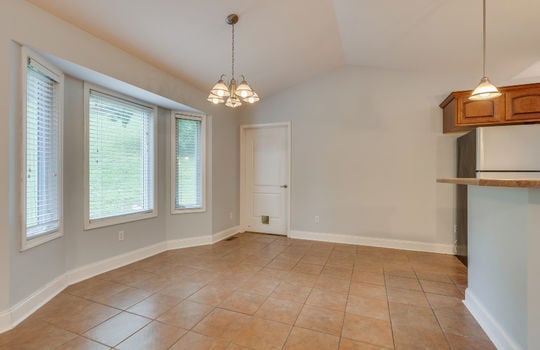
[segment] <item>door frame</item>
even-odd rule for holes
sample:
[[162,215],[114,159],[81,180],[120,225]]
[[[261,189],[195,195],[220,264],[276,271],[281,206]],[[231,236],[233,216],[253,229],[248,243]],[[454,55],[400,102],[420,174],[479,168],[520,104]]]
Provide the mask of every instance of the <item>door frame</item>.
[[245,161],[245,140],[246,142],[245,134],[248,129],[259,129],[277,127],[286,127],[287,147],[287,162],[288,167],[286,176],[287,178],[287,194],[286,203],[287,207],[285,212],[287,216],[285,228],[286,228],[285,236],[289,237],[291,229],[290,230],[291,214],[291,154],[292,144],[291,146],[292,124],[290,120],[286,122],[269,123],[259,124],[248,124],[240,126],[240,231],[245,232],[247,228],[246,209],[246,202],[245,198],[246,194]]

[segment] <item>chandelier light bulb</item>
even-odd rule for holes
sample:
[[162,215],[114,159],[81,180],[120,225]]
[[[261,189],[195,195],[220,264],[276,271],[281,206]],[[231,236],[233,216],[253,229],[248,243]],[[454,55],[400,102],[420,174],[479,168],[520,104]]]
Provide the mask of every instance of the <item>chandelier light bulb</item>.
[[224,98],[213,94],[212,93],[208,96],[207,100],[212,103],[214,104],[218,104],[223,103],[225,102]]
[[233,95],[227,99],[227,100],[225,104],[228,107],[235,108],[241,106],[242,104],[240,100],[237,96]]
[[240,96],[240,97],[244,99],[249,97],[253,95],[254,93],[252,89],[247,82],[243,76],[242,77],[242,82],[238,86],[236,89],[236,94]]
[[207,99],[210,103],[211,102],[216,105],[220,103],[226,102],[223,99],[218,96],[213,95],[209,95]]
[[259,96],[254,91],[253,95],[244,99],[245,102],[252,104],[260,100]]
[[222,76],[218,81],[213,87],[211,90],[211,94],[214,95],[221,97],[228,97],[230,94],[228,89],[227,86],[223,80],[223,74]]

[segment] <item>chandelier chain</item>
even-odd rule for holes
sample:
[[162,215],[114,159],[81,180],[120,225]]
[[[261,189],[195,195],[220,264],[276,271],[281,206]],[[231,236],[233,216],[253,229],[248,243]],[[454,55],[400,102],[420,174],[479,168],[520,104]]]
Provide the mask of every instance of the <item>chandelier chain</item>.
[[236,25],[232,24],[232,79],[234,79],[235,75],[235,26]]

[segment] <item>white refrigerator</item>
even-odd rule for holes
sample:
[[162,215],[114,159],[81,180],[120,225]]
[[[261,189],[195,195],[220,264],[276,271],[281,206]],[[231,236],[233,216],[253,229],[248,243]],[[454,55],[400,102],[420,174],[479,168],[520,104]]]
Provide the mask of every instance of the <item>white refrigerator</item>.
[[540,178],[540,124],[526,124],[524,125],[498,126],[496,127],[481,127],[476,129],[476,177],[481,178],[508,178],[513,179]]
[[[480,127],[458,138],[457,143],[457,177],[474,178],[521,179],[540,179],[540,124],[525,124],[523,125],[515,125],[488,127]],[[463,263],[467,265],[467,236],[468,232],[467,203],[467,186],[458,184],[456,192],[456,230],[457,256]]]

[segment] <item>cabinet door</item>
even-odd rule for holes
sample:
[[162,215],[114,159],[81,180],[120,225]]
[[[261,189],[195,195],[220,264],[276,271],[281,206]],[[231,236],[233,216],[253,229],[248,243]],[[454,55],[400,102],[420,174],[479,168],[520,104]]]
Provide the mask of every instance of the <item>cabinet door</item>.
[[503,120],[504,104],[505,101],[503,96],[494,99],[486,100],[469,100],[469,94],[465,94],[456,96],[457,106],[457,125],[473,125],[492,124],[497,123]]
[[452,98],[449,102],[441,106],[443,109],[443,133],[458,132],[466,132],[475,128],[471,126],[463,126],[457,125],[456,106],[456,99]]
[[506,100],[506,112],[505,121],[535,121],[540,120],[540,87],[530,87],[532,88],[510,90],[505,92]]

